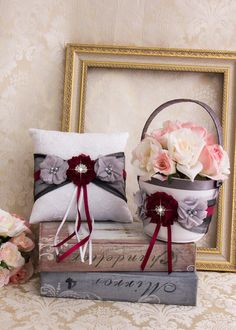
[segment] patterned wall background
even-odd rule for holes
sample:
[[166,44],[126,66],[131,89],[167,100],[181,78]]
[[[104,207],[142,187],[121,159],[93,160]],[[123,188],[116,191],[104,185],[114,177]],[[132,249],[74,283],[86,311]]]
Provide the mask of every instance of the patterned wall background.
[[28,132],[28,127],[35,127],[49,129],[60,129],[61,124],[64,71],[64,47],[67,42],[82,43],[119,44],[149,46],[195,48],[236,50],[236,40],[235,36],[236,26],[235,14],[236,10],[236,1],[228,0],[117,0],[0,0],[0,207],[27,217],[30,213],[32,204],[32,189],[33,185],[32,176],[32,147]]
[[[61,125],[64,70],[64,47],[67,42],[82,43],[117,44],[148,46],[194,48],[236,50],[235,23],[236,0],[14,0],[0,0],[0,207],[25,216],[29,216],[32,204],[33,172],[32,146],[28,132],[29,126],[47,129],[60,129]],[[202,272],[199,276],[198,307],[151,305],[113,302],[87,301],[64,299],[48,299],[39,297],[39,283],[37,278],[22,286],[5,288],[0,291],[1,325],[4,329],[90,329],[98,330],[121,329],[168,329],[173,330],[182,329],[221,329],[232,330],[236,329],[235,274],[222,274]]]

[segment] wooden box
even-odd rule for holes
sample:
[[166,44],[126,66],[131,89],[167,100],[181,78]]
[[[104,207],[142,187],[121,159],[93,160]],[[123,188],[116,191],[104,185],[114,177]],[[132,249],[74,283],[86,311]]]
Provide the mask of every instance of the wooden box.
[[[107,272],[140,271],[141,264],[149,244],[150,238],[143,233],[143,228],[141,223],[135,223],[129,224],[109,222],[96,222],[92,240],[93,248],[93,261],[90,266],[88,262],[88,255],[85,256],[85,263],[80,262],[79,250],[74,253],[70,256],[59,263],[56,260],[55,251],[53,245],[54,237],[60,222],[40,223],[39,252],[39,267],[41,272],[96,272],[100,271]],[[186,244],[172,244],[172,257],[173,271],[183,272],[186,271],[195,271],[196,247],[195,243],[188,243]],[[165,242],[157,241],[153,249],[152,253],[145,269],[145,272],[154,272],[158,271],[163,272],[167,271],[167,245]],[[68,236],[71,231],[72,223],[66,223],[60,236],[60,240]],[[67,249],[76,243],[75,239],[72,239],[65,248]]]
[[121,273],[97,273],[93,272],[88,273],[76,272],[41,272],[41,287],[40,291],[42,296],[54,297],[101,300],[123,301],[145,303],[168,304],[195,306],[197,293],[197,276],[195,272],[179,272],[168,274],[164,272],[128,273],[125,272]]

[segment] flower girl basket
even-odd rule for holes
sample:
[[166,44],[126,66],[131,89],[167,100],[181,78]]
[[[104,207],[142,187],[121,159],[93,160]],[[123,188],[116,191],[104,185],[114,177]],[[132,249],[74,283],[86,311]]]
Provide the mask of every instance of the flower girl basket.
[[[186,228],[186,226],[181,225],[181,221],[178,219],[170,224],[162,224],[158,226],[154,221],[150,221],[150,217],[143,218],[144,232],[153,238],[150,243],[148,257],[149,257],[154,243],[157,238],[168,242],[169,255],[171,259],[171,242],[180,243],[195,242],[202,238],[206,233],[210,224],[216,202],[217,196],[222,182],[205,178],[201,180],[196,179],[192,181],[188,179],[173,177],[169,180],[162,181],[152,176],[148,181],[139,176],[138,178],[140,190],[139,192],[140,196],[150,196],[156,193],[161,193],[161,196],[172,198],[177,206],[187,199],[198,201],[203,200],[207,206],[205,213],[206,216],[201,224],[192,228]],[[142,131],[141,140],[143,140],[152,121],[158,114],[166,108],[172,105],[185,102],[195,103],[203,108],[210,116],[214,123],[216,129],[218,144],[222,146],[222,129],[219,121],[213,110],[206,104],[197,100],[187,99],[174,99],[163,104],[153,111],[153,113],[148,118]],[[190,207],[187,212],[187,216],[194,216],[196,211]],[[140,204],[145,202],[145,197],[142,198]],[[158,207],[154,204],[152,204],[152,208]],[[145,261],[142,267],[143,269],[145,266]],[[147,205],[146,201],[146,205],[143,205],[144,209]],[[139,206],[140,211],[141,206]]]

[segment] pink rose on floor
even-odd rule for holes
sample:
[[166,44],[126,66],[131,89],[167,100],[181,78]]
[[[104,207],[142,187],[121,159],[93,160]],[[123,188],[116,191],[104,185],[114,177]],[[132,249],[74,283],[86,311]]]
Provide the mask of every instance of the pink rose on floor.
[[133,155],[132,162],[140,171],[140,175],[145,176],[146,176],[148,180],[155,172],[153,163],[155,155],[161,151],[162,149],[160,143],[153,138],[151,137],[145,137],[133,151]]
[[28,220],[26,220],[22,217],[14,213],[11,213],[11,215],[19,220],[21,220],[24,224],[25,228],[25,232],[31,234],[32,234],[32,232],[30,228],[31,226]]
[[10,271],[8,269],[2,268],[0,266],[0,288],[9,283]]
[[172,121],[168,120],[163,123],[163,128],[158,129],[153,131],[150,136],[157,140],[162,146],[163,148],[167,148],[168,139],[169,133],[181,128],[181,123],[177,121]]
[[22,284],[28,281],[32,276],[34,272],[33,264],[32,263],[31,258],[24,266],[16,271],[14,271],[12,276],[10,278],[10,282],[14,284]]
[[31,251],[35,247],[35,243],[28,237],[26,236],[25,232],[24,232],[19,235],[15,237],[11,238],[10,242],[11,242],[17,246],[19,250],[23,252],[27,252]]
[[154,163],[154,168],[155,172],[157,172],[168,176],[169,175],[176,173],[176,168],[175,163],[170,157],[167,150],[162,150],[157,156],[154,160],[153,165]]
[[26,230],[27,230],[27,228],[24,223],[25,222],[16,217],[5,211],[0,209],[0,236],[6,237],[8,236],[12,237],[21,233]]
[[10,267],[16,268],[24,266],[25,260],[21,255],[21,254],[18,250],[18,249],[16,245],[10,242],[5,242],[7,243],[2,244],[0,248],[0,261],[3,261]]
[[208,177],[214,180],[222,180],[227,179],[227,178],[230,173],[229,167],[230,167],[228,154],[223,149],[220,145],[216,144],[213,145],[205,146],[201,154],[199,159],[203,166],[203,168],[200,175]]

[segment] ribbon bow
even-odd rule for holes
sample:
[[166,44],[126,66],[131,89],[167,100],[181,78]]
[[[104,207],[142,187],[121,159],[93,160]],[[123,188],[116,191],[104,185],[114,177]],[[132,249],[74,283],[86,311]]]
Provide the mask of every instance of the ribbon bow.
[[[91,237],[94,221],[90,214],[89,209],[87,186],[90,182],[126,201],[125,190],[124,152],[119,152],[103,156],[99,156],[96,160],[92,160],[89,156],[83,154],[73,157],[67,161],[55,155],[51,155],[35,154],[35,200],[47,193],[72,182],[75,184],[75,189],[62,221],[55,236],[54,243],[54,247],[56,248],[57,260],[61,261],[77,249],[80,249],[81,261],[83,262],[87,246],[89,243],[89,263],[92,264],[92,248]],[[62,241],[58,243],[58,236],[67,218],[74,201],[76,196],[77,210],[74,232]],[[84,203],[85,214],[88,226],[88,235],[81,240],[79,236],[79,230],[82,230],[80,209],[81,211],[82,203]],[[77,236],[78,243],[61,255],[59,255],[59,248],[75,235]],[[82,249],[83,244],[84,248]]]
[[[88,202],[87,185],[96,178],[96,174],[94,168],[95,161],[94,161],[88,156],[82,154],[72,158],[68,161],[67,178],[75,184],[76,186],[75,190],[68,208],[62,221],[57,231],[54,242],[54,246],[56,247],[57,261],[60,262],[76,250],[80,248],[81,257],[82,262],[83,260],[85,251],[82,251],[82,246],[86,244],[85,249],[87,246],[87,244],[90,240],[91,235],[93,228],[93,221],[90,214]],[[76,193],[77,205],[77,213],[74,232],[62,241],[57,244],[57,238],[62,227],[68,215],[74,199]],[[81,241],[79,237],[79,232],[81,225],[81,217],[80,210],[82,202],[82,198],[83,199],[86,218],[89,232]],[[78,242],[64,253],[60,255],[58,248],[63,245],[75,235],[76,235]],[[90,250],[91,252],[91,245]]]

